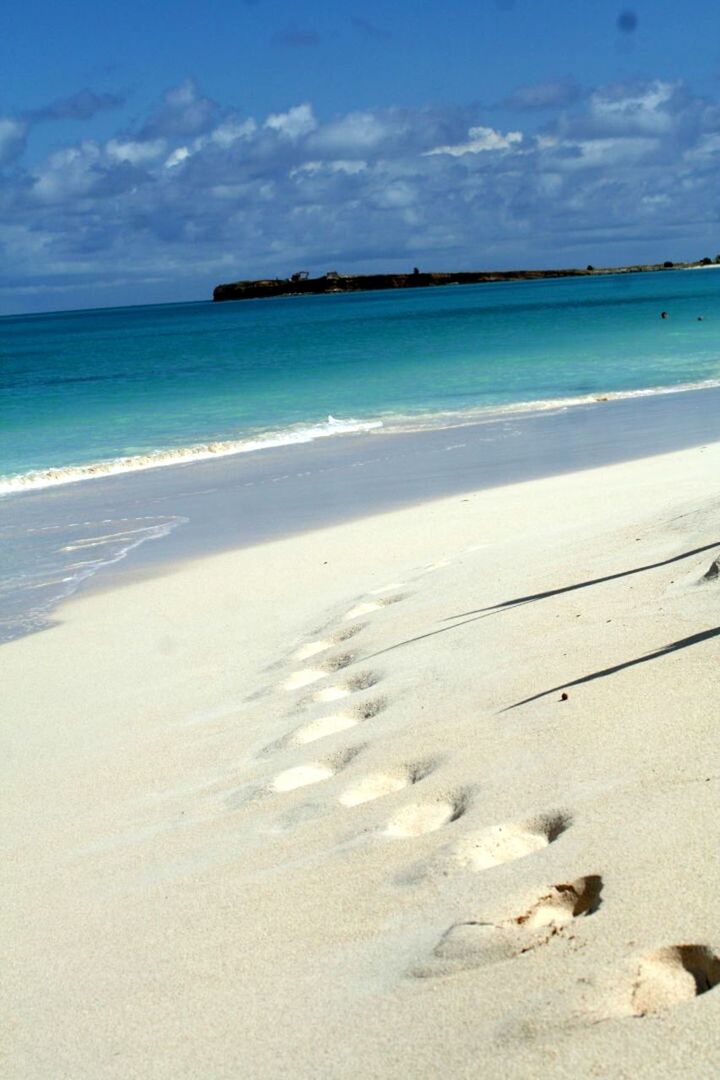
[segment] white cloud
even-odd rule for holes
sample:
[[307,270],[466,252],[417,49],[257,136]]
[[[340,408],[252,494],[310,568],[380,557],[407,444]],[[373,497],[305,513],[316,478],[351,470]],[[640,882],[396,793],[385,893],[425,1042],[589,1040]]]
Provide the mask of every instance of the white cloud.
[[106,145],[106,152],[110,159],[119,162],[128,162],[132,164],[140,164],[150,162],[162,155],[166,148],[166,142],[163,138],[147,141],[142,141],[115,139],[110,139]]
[[701,136],[698,140],[697,144],[687,150],[684,156],[689,161],[702,161],[703,159],[707,162],[712,161],[715,155],[720,153],[720,133],[712,133]]
[[272,114],[267,117],[264,126],[291,140],[296,140],[309,134],[316,129],[317,125],[311,105],[306,103],[290,108],[286,113]]
[[458,157],[466,154],[509,149],[522,142],[523,136],[520,131],[513,131],[503,134],[489,127],[478,126],[469,128],[467,141],[459,144],[439,146],[425,152],[427,156],[443,154]]
[[242,122],[238,122],[237,119],[231,118],[222,123],[209,134],[210,141],[222,148],[227,148],[239,139],[248,139],[257,132],[257,125],[254,119],[250,118]]
[[[106,142],[76,141],[24,170],[19,156],[25,134],[21,117],[0,120],[0,147],[9,162],[0,209],[0,234],[6,245],[0,268],[0,290],[33,289],[40,278],[51,290],[67,280],[68,304],[83,303],[82,286],[114,277],[139,284],[133,294],[128,284],[119,300],[142,298],[141,282],[159,282],[150,299],[172,297],[184,280],[185,295],[206,295],[215,282],[239,276],[285,273],[294,268],[393,269],[408,262],[458,268],[485,265],[595,264],[701,255],[717,228],[717,161],[720,150],[720,104],[693,95],[685,86],[656,81],[602,88],[534,133],[493,128],[477,107],[390,108],[349,112],[321,124],[308,103],[273,114],[261,123],[208,101],[192,83],[169,91],[147,121],[117,132]],[[689,222],[680,247],[678,223]]]
[[638,87],[619,85],[598,89],[589,98],[588,118],[598,133],[610,135],[662,134],[671,130],[676,122],[676,98],[683,97],[680,84],[656,80]]
[[4,164],[17,158],[24,151],[27,129],[27,124],[17,118],[11,117],[0,117],[0,164]]
[[388,123],[386,119],[371,112],[352,112],[339,120],[325,125],[311,138],[313,147],[329,152],[367,151],[378,147],[392,134],[396,134],[397,125]]
[[669,102],[679,84],[657,80],[636,91],[621,86],[595,91],[590,97],[590,107],[593,112],[600,114],[621,116],[656,113],[660,107]]
[[413,185],[404,181],[396,181],[388,184],[382,183],[375,188],[372,200],[375,206],[385,209],[405,209],[411,206],[416,202],[417,194]]
[[26,224],[0,224],[0,249],[5,259],[12,259],[15,264],[21,262],[31,268],[34,259],[45,255],[47,246],[48,238],[39,231],[30,227]]
[[622,164],[636,163],[653,152],[656,147],[655,139],[638,137],[636,138],[608,138],[583,141],[574,144],[579,152],[579,156],[565,158],[564,167],[570,169],[601,166],[610,167]]
[[336,159],[338,160],[323,161],[311,160],[292,168],[289,174],[291,178],[304,175],[343,173],[347,175],[355,175],[367,169],[367,162],[358,159],[350,160]]
[[241,123],[231,118],[222,123],[208,134],[198,136],[188,144],[179,145],[169,154],[164,163],[166,168],[173,168],[181,164],[207,147],[213,146],[225,151],[239,140],[251,138],[257,131],[257,123],[251,118]]
[[192,136],[208,131],[215,123],[220,111],[217,103],[201,95],[193,80],[186,79],[178,85],[168,89],[139,134],[144,138],[182,136]]
[[34,194],[42,201],[63,200],[85,194],[92,188],[95,181],[94,170],[101,160],[101,152],[99,147],[94,141],[86,141],[77,146],[68,147],[51,154],[39,171],[34,186]]
[[190,157],[191,152],[189,148],[185,146],[180,146],[175,149],[168,157],[165,162],[165,168],[171,168],[176,167]]

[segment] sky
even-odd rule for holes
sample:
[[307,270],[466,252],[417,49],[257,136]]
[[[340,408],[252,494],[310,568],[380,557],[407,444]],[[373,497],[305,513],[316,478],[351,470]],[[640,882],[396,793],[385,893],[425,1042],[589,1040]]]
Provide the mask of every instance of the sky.
[[208,299],[219,282],[308,271],[367,272],[607,265],[714,257],[720,250],[720,7],[715,0],[637,0],[629,4],[597,0],[477,0],[473,2],[282,0],[186,0],[101,4],[94,0],[28,0],[5,6],[0,25],[0,313]]

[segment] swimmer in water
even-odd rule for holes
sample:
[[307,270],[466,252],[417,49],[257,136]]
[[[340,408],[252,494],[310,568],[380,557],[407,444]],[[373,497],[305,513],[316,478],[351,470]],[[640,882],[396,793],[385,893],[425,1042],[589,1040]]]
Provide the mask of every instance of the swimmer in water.
[[668,317],[668,312],[666,311],[662,311],[660,315],[661,319],[667,319]]

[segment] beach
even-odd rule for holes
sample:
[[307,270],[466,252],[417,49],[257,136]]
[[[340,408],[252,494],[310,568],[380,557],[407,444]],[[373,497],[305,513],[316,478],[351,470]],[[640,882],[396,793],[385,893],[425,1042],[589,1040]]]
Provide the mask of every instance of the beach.
[[616,458],[598,465],[567,452],[564,465],[487,482],[469,469],[452,490],[418,484],[403,501],[396,498],[231,545],[201,543],[172,562],[142,564],[56,607],[51,626],[2,645],[7,934],[13,946],[5,980],[5,1070],[10,1077],[238,1077],[563,1076],[666,1077],[714,1074],[720,1053],[720,930],[717,895],[717,576],[705,577],[720,552],[719,442],[705,438],[683,448],[618,444]]
[[214,11],[194,5],[63,6],[45,1],[5,12],[5,100],[0,116],[0,638],[0,948],[0,1080],[713,1080],[720,1075],[720,664],[720,273],[719,202],[719,6],[573,3],[343,4],[248,0]]

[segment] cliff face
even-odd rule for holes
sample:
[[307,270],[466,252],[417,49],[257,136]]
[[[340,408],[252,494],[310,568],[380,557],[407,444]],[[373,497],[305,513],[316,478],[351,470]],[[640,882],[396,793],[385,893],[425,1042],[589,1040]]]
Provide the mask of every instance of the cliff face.
[[[608,268],[494,271],[445,273],[424,273],[369,275],[345,275],[329,274],[318,278],[301,277],[297,279],[266,279],[220,284],[214,289],[213,300],[218,301],[297,295],[353,292],[358,291],[425,287],[456,284],[465,284],[578,276],[587,276],[644,271],[653,271],[674,268],[658,264]],[[675,264],[677,268],[697,264]]]

